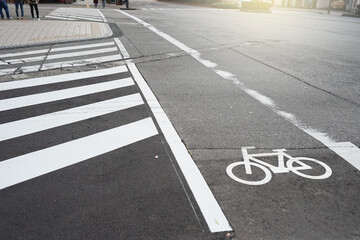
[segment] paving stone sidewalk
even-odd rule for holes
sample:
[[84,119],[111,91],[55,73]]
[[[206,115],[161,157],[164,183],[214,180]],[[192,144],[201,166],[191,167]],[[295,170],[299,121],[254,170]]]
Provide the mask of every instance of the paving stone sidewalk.
[[93,22],[67,21],[59,21],[45,20],[39,21],[27,20],[23,21],[11,20],[0,20],[1,27],[0,30],[0,49],[23,46],[35,45],[49,43],[60,42],[64,42],[87,39],[100,38],[108,37],[112,35],[112,31],[107,23]]

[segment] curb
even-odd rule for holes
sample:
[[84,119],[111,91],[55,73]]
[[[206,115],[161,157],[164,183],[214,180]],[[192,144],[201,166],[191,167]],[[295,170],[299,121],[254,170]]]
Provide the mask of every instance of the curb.
[[69,43],[74,42],[87,40],[100,39],[107,38],[113,36],[113,32],[108,23],[105,23],[107,27],[107,31],[104,35],[95,37],[73,38],[75,39],[65,39],[49,41],[38,43],[31,43],[15,45],[4,46],[0,46],[0,50],[10,49],[19,48],[32,47],[37,46],[41,46],[53,44],[64,43]]
[[360,14],[348,13],[343,13],[342,16],[349,17],[351,17],[360,18]]

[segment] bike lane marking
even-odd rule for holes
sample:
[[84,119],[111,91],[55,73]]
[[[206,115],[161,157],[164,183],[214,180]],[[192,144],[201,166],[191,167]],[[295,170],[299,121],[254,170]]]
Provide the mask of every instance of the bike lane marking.
[[295,115],[281,110],[272,99],[262,94],[255,90],[247,88],[234,74],[217,68],[217,64],[208,60],[201,58],[201,53],[196,50],[191,48],[167,34],[159,30],[152,25],[132,15],[120,10],[115,10],[131,18],[148,29],[160,36],[182,50],[187,53],[206,67],[211,70],[224,79],[230,81],[257,101],[271,109],[275,113],[294,125],[298,128],[322,143],[357,169],[360,170],[360,150],[357,146],[350,142],[338,142],[331,138],[328,134],[307,126],[297,119]]
[[[146,100],[170,148],[173,153],[178,164],[194,196],[211,232],[220,232],[231,231],[233,230],[219,205],[200,171],[196,165],[166,114],[152,91],[131,59],[127,59],[126,63],[128,67]],[[114,39],[122,53],[124,57],[129,55],[125,48],[119,39]]]

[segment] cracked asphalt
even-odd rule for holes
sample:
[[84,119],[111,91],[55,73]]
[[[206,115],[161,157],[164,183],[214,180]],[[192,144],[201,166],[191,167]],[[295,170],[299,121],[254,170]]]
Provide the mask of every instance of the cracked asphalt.
[[[101,9],[116,37],[121,40],[145,80],[155,95],[205,179],[234,231],[230,233],[210,234],[195,202],[190,193],[190,199],[200,217],[200,227],[195,223],[185,230],[164,229],[162,234],[145,228],[140,238],[131,233],[130,229],[136,229],[136,223],[130,223],[127,235],[130,239],[212,239],[360,239],[360,210],[358,203],[360,196],[360,174],[358,168],[346,160],[340,152],[356,151],[360,146],[360,85],[359,64],[360,60],[359,27],[360,19],[313,13],[277,11],[271,14],[261,14],[236,11],[190,10],[198,7],[174,4],[166,2],[133,0],[130,5],[137,10],[125,12],[149,24],[144,25],[126,15],[109,8]],[[227,174],[227,168],[231,163],[246,161],[242,148],[248,146],[256,147],[247,153],[258,155],[260,160],[275,166],[279,164],[277,156],[265,157],[276,149],[287,149],[286,154],[304,161],[297,161],[297,167],[304,163],[312,167],[307,178],[298,174],[285,163],[281,171],[276,173],[271,169],[271,181],[262,185],[249,185],[236,181]],[[124,63],[124,60],[105,63],[0,77],[0,81],[11,81],[28,77],[38,77],[113,67]],[[266,174],[257,162],[252,165],[252,174],[247,174],[246,168],[239,164],[234,170],[234,174],[252,181],[262,179]],[[310,178],[324,173],[324,168],[308,158],[320,161],[331,169],[331,176],[324,179]],[[75,42],[59,45],[70,46],[109,41],[109,39]],[[191,49],[187,52],[175,41],[163,38],[159,33],[164,33]],[[181,219],[186,219],[189,209],[182,213],[181,206],[178,214]],[[20,50],[50,48],[57,44],[27,48]],[[132,151],[139,151],[150,146],[145,144],[138,147],[134,146]],[[186,233],[198,231],[204,234],[192,235]],[[159,10],[178,7],[183,10]],[[165,214],[172,228],[171,216]],[[191,50],[196,50],[200,55],[190,54]],[[353,154],[358,162],[360,156]],[[342,143],[332,148],[333,143]],[[12,52],[13,48],[2,52]]]
[[[201,58],[216,64],[215,70],[204,65],[150,29],[128,17],[117,13],[106,12],[105,16],[117,23],[124,35],[121,39],[172,122],[206,180],[235,231],[233,239],[359,239],[360,209],[357,205],[357,200],[360,196],[359,171],[317,138],[310,132],[320,132],[337,142],[350,142],[360,147],[359,129],[360,77],[358,73],[359,49],[358,40],[360,33],[357,27],[360,19],[351,19],[335,16],[320,16],[316,14],[280,12],[269,14],[239,12],[193,11],[166,11],[147,10],[127,12],[200,53]],[[245,160],[240,149],[246,146],[255,146],[254,153],[271,153],[273,149],[286,149],[291,157],[304,157],[316,159],[328,165],[332,170],[332,175],[326,179],[317,180],[301,177],[291,172],[273,174],[270,183],[258,186],[251,186],[234,181],[225,172],[229,164]],[[151,2],[144,8],[167,8],[171,3]],[[227,79],[217,74],[217,70],[233,74]],[[261,172],[253,166],[254,175],[261,178]],[[144,7],[142,1],[134,1],[135,7]],[[278,159],[272,158],[268,162],[276,165]],[[242,169],[237,169],[239,176],[244,173]],[[240,88],[233,82],[240,82]],[[349,149],[345,145],[338,148]]]

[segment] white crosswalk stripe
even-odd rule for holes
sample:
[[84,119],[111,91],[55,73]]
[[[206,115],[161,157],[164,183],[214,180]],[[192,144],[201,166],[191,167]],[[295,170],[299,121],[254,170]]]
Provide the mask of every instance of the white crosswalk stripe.
[[[72,140],[0,161],[0,190],[31,179],[92,158],[148,138],[157,135],[158,131],[151,117],[149,116],[124,124],[119,124],[110,129],[100,131]],[[74,87],[67,87],[63,85],[60,90],[50,91],[4,99],[0,100],[0,114],[8,110],[22,111],[19,107],[30,106],[36,108],[40,104],[47,104],[53,101],[64,101],[76,97],[86,98],[88,95],[101,93],[105,91],[117,89],[128,86],[135,88],[133,77],[125,77],[130,74],[126,66],[120,66],[111,68],[84,72],[67,74],[9,82],[0,83],[0,93],[16,89],[41,88],[60,83],[75,83],[81,80],[83,84],[85,79],[98,77],[97,81],[101,82]],[[50,131],[55,128],[73,124],[109,114],[145,105],[139,92],[130,94],[104,100],[99,100],[95,103],[87,104],[58,111],[53,111],[43,114],[0,124],[0,143],[15,138],[19,138],[43,131]],[[113,80],[103,81],[107,76]],[[33,142],[38,142],[35,135]],[[71,131],[65,134],[71,135]],[[144,112],[148,113],[144,107]]]
[[94,84],[78,87],[64,89],[55,91],[36,94],[18,97],[8,99],[0,100],[0,111],[2,111],[24,107],[55,101],[67,99],[77,97],[110,90],[130,86],[135,84],[131,78],[127,78],[123,79]]
[[[50,46],[43,49],[29,51],[8,53],[0,54],[0,76],[12,74],[16,73],[29,72],[76,66],[82,66],[92,64],[114,61],[118,61],[123,59],[116,44],[113,39],[109,41],[89,44],[78,44],[75,46],[68,46],[51,48]],[[62,60],[60,61],[54,62],[54,60]]]
[[44,17],[49,18],[72,21],[77,20],[86,20],[100,22],[107,22],[106,18],[104,16],[98,9],[92,9],[72,8],[57,8],[57,9],[53,11],[46,16]]

